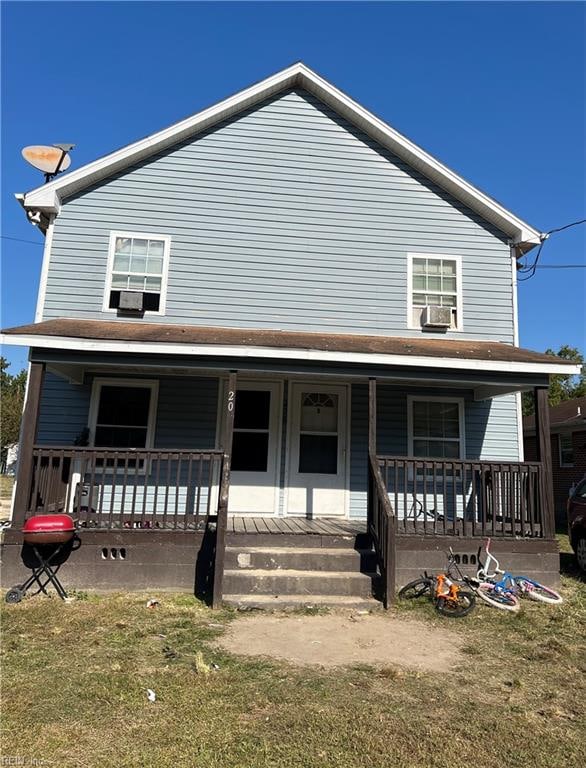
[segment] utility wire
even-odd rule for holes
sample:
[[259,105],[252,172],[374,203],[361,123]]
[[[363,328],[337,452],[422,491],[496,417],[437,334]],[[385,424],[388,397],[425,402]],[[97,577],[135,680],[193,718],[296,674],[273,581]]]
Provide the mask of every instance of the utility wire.
[[2,235],[0,236],[3,240],[4,239],[26,243],[38,245],[44,245],[44,243],[43,242],[35,241],[28,240],[16,237]]
[[572,227],[586,223],[586,219],[582,219],[568,224],[558,228],[555,228],[547,232],[542,235],[541,241],[533,262],[530,266],[526,265],[519,270],[520,273],[528,275],[527,276],[518,278],[518,282],[523,282],[532,278],[539,267],[539,260],[544,244],[551,234],[560,232]]

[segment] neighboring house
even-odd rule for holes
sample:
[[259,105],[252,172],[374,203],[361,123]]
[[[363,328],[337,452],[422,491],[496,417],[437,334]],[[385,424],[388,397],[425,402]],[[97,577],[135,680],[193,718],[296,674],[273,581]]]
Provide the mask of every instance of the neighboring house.
[[47,236],[35,323],[4,331],[5,342],[31,347],[31,365],[12,529],[6,535],[4,582],[18,577],[19,525],[29,515],[64,508],[81,521],[83,545],[64,567],[69,583],[88,586],[151,586],[185,588],[213,579],[214,602],[271,604],[279,600],[346,604],[371,593],[372,582],[387,604],[397,586],[426,568],[441,568],[449,544],[472,565],[482,539],[490,534],[508,566],[516,559],[553,582],[557,574],[548,441],[540,441],[540,462],[523,463],[520,391],[534,391],[537,411],[546,425],[548,375],[578,372],[575,365],[517,347],[516,261],[541,241],[539,233],[303,65],[296,64],[198,114],[17,197],[25,210]]
[[[565,401],[549,409],[554,500],[556,519],[557,524],[563,527],[565,523],[566,504],[571,488],[586,476],[586,396]],[[530,461],[536,460],[538,455],[537,440],[535,426],[535,416],[524,416],[523,423],[525,458]]]

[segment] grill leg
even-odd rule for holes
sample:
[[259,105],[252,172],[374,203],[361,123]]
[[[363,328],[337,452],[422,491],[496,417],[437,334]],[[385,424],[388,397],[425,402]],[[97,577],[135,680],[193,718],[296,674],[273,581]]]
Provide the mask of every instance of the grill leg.
[[[31,584],[36,581],[44,594],[48,594],[45,588],[50,582],[53,585],[59,596],[63,600],[67,598],[67,594],[60,582],[56,574],[57,569],[53,569],[51,562],[59,553],[64,545],[60,545],[49,557],[45,559],[41,555],[37,547],[33,545],[33,550],[37,559],[42,565],[38,568],[33,568],[33,574],[29,580]],[[48,578],[43,582],[41,582],[41,577],[44,573]]]

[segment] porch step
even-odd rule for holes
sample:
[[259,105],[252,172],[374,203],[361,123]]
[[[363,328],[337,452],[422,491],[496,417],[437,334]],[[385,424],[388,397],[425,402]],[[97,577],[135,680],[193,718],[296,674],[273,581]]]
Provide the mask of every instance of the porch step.
[[354,571],[315,571],[288,569],[229,569],[224,571],[224,593],[227,597],[233,595],[269,595],[273,596],[310,595],[341,595],[355,597],[368,597],[372,595],[372,579],[376,574],[367,574]]
[[257,594],[233,594],[225,598],[225,603],[241,610],[263,609],[274,610],[293,610],[319,608],[334,608],[358,611],[375,611],[382,609],[382,603],[371,597],[362,598],[353,596],[327,595],[282,595],[278,596]]
[[327,572],[332,571],[357,572],[372,572],[376,570],[376,560],[374,551],[370,549],[357,549],[346,547],[336,547],[328,548],[324,547],[266,546],[245,546],[241,547],[227,546],[225,560],[225,568],[232,570],[241,570],[260,569],[275,570],[294,569],[294,570]]

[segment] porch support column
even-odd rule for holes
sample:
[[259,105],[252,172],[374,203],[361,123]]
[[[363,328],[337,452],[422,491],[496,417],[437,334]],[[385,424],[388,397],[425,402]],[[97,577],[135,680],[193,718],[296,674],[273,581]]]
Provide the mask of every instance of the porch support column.
[[21,527],[24,522],[29,507],[33,470],[33,448],[36,439],[42,389],[45,371],[45,363],[31,363],[29,373],[26,392],[26,400],[22,418],[19,443],[19,449],[12,523],[12,528]]
[[371,466],[371,461],[376,462],[376,433],[377,411],[377,383],[375,378],[369,378],[368,386],[369,390],[368,403],[368,470],[367,475],[368,479],[367,494],[367,529],[370,533],[371,526],[374,522],[374,508],[373,508],[375,496],[373,485],[373,478]]
[[553,538],[555,531],[555,519],[552,466],[548,392],[548,388],[534,388],[535,419],[537,456],[542,465],[541,502],[542,510],[542,525],[544,538]]
[[230,371],[224,406],[225,410],[224,429],[222,439],[222,443],[224,451],[220,484],[216,534],[216,540],[214,564],[214,577],[212,603],[213,608],[220,608],[223,597],[223,581],[225,558],[225,543],[227,526],[231,460],[235,411],[236,405],[237,371]]

